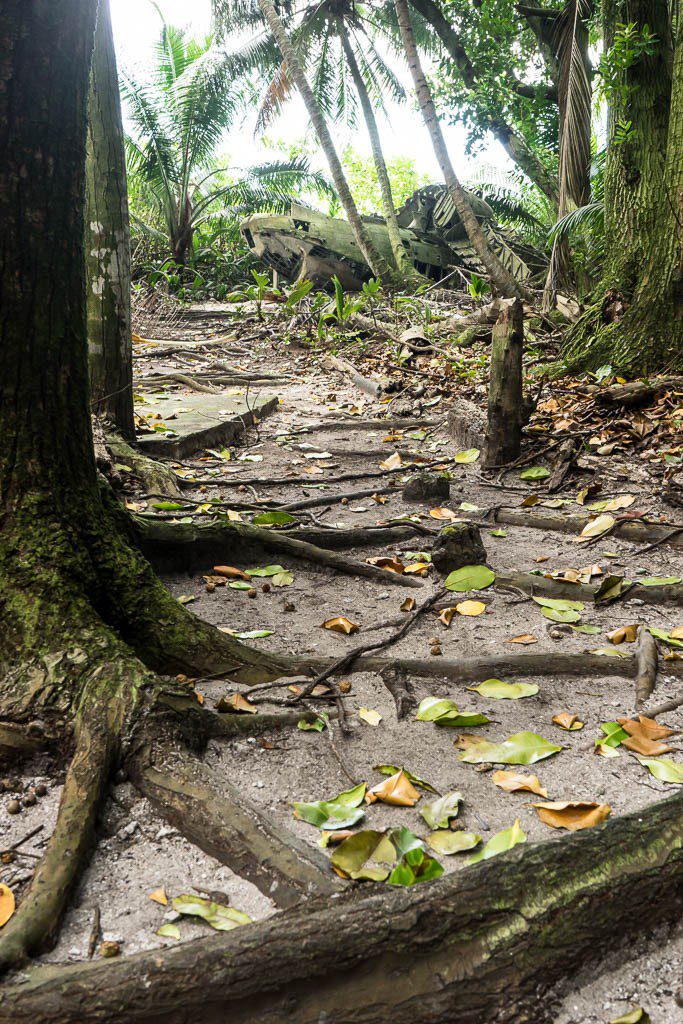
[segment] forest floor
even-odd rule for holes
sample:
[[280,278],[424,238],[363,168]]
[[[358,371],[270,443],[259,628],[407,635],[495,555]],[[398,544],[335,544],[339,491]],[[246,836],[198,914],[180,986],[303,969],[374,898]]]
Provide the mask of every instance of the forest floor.
[[[407,701],[402,718],[382,676],[351,668],[337,677],[349,732],[334,718],[323,732],[293,728],[208,745],[205,760],[272,820],[315,846],[330,835],[293,815],[292,802],[329,800],[358,783],[376,786],[384,779],[376,765],[404,767],[440,794],[461,793],[460,809],[450,828],[481,837],[480,847],[518,821],[526,843],[560,841],[566,831],[543,822],[533,804],[545,801],[530,791],[507,792],[494,783],[496,767],[537,779],[550,801],[586,801],[599,819],[638,810],[675,792],[625,746],[595,747],[616,720],[635,716],[635,680],[619,674],[619,660],[635,650],[635,626],[659,630],[659,663],[655,690],[641,712],[680,696],[677,649],[683,647],[683,599],[648,602],[646,590],[683,582],[683,534],[674,478],[681,458],[681,391],[674,382],[635,406],[601,405],[598,396],[616,380],[566,380],[527,384],[538,402],[517,467],[483,470],[484,441],[478,419],[469,424],[480,445],[455,441],[447,414],[465,400],[485,412],[486,338],[451,353],[444,340],[407,355],[400,341],[368,330],[337,336],[333,347],[366,378],[364,386],[325,361],[331,346],[316,342],[301,319],[268,302],[260,320],[252,306],[225,308],[173,326],[157,344],[137,344],[135,366],[141,430],[172,439],[185,402],[198,400],[197,384],[249,405],[255,394],[278,394],[278,407],[231,442],[169,462],[182,480],[181,499],[148,494],[121,465],[114,467],[122,498],[137,515],[202,523],[219,514],[248,523],[260,513],[314,498],[319,505],[290,512],[300,524],[330,531],[413,523],[414,538],[344,550],[344,558],[393,560],[420,588],[345,574],[283,554],[260,555],[228,549],[218,561],[162,576],[171,591],[197,615],[267,651],[340,657],[362,643],[386,641],[406,619],[406,605],[442,592],[442,599],[383,652],[387,658],[433,659],[433,678],[404,677]],[[123,954],[171,943],[156,932],[163,923],[178,923],[183,942],[207,931],[200,919],[183,917],[148,896],[161,888],[167,897],[193,892],[232,905],[257,921],[276,912],[269,897],[193,846],[160,818],[125,778],[116,778],[100,826],[101,841],[74,897],[51,962],[85,959],[97,917],[101,938],[118,942]],[[588,968],[555,992],[557,1024],[601,1024],[643,1007],[653,1024],[683,1023],[683,1009],[675,1002],[683,965],[683,942],[668,928],[650,935],[644,920],[642,938],[624,953],[606,949],[604,963]],[[568,581],[598,585],[608,576],[644,582],[637,594],[575,608],[544,608],[517,582],[470,592],[447,592],[428,554],[441,527],[461,518],[478,523],[488,564],[498,577],[521,573]],[[0,880],[18,889],[27,882],[56,815],[61,780],[46,757],[28,764],[9,786],[0,815],[0,843],[5,850],[39,828],[21,847],[22,855],[0,869]],[[528,695],[498,700],[472,689],[490,674],[463,684],[438,674],[438,661],[522,654],[547,655],[548,667],[526,677],[500,674],[502,682],[533,684]],[[474,736],[496,743],[528,731],[560,748],[527,768],[493,761],[463,763]],[[360,828],[385,829],[404,826],[423,838],[431,831],[420,812],[437,798],[420,786],[415,806],[369,803]],[[461,714],[484,714],[486,724],[445,727],[415,719],[420,702],[429,696],[450,699]],[[450,498],[405,500],[401,485],[422,465],[450,476]],[[680,766],[681,708],[657,719],[675,731],[654,758]],[[247,688],[201,678],[188,683],[210,707]],[[248,696],[259,711],[281,712],[295,695],[281,684]],[[531,363],[547,359],[557,335],[531,327]],[[558,486],[548,492],[563,441],[582,438]],[[656,542],[625,539],[620,532],[644,519],[659,528]],[[48,793],[12,817],[7,802],[42,783]],[[335,708],[334,694],[322,685],[305,704],[324,714]],[[468,852],[434,855],[446,872],[466,870]],[[217,565],[267,572],[248,581],[216,572]],[[599,654],[605,670],[574,671],[586,651]],[[547,527],[566,516],[584,516],[575,533]],[[604,516],[605,534],[580,536],[578,528]],[[159,419],[155,403],[177,403],[178,416]],[[520,478],[531,466],[548,468],[551,477]],[[348,635],[323,626],[338,619],[348,623]],[[566,730],[552,719],[564,713],[577,718]],[[568,655],[564,672],[552,668],[556,654]],[[384,384],[374,396],[367,381]],[[240,382],[240,372],[263,378]],[[506,509],[519,521],[505,522]]]

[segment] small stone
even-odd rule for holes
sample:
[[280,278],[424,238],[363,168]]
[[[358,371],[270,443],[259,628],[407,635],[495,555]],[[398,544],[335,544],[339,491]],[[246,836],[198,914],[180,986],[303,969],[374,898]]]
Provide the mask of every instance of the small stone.
[[47,787],[44,783],[40,783],[35,786],[34,791],[37,797],[44,797],[49,792]]
[[435,645],[430,648],[430,654],[433,656],[441,656],[443,652],[439,645]]
[[114,776],[114,781],[117,785],[122,784],[126,782],[128,778],[127,772],[123,769],[118,769]]
[[486,563],[487,557],[478,527],[473,523],[462,521],[444,526],[439,533],[433,546],[431,553],[433,565],[438,572],[445,576],[456,570],[468,565],[481,565]]
[[132,837],[139,828],[139,822],[133,820],[119,830],[117,834],[119,839],[124,839]]
[[256,589],[252,588],[246,592],[247,597],[251,599],[255,599],[257,597],[257,593]]
[[22,804],[26,807],[33,806],[37,803],[37,799],[35,793],[29,792],[22,800]]
[[492,763],[485,762],[475,766],[475,771],[481,773],[489,772],[494,768]]
[[100,948],[100,956],[104,958],[112,958],[120,955],[120,944],[116,941],[109,940],[101,943]]
[[347,680],[343,680],[338,683],[338,688],[340,692],[346,694],[350,692],[352,686],[351,682]]
[[14,799],[8,802],[6,809],[8,813],[13,815],[17,814],[21,812],[21,805],[19,801]]
[[344,505],[348,505],[349,503],[349,499],[345,497],[341,499],[340,504]]
[[258,788],[260,789],[264,788],[264,782],[260,780],[256,780],[253,784],[254,788]]
[[271,590],[271,584],[270,584],[266,582],[264,583],[263,583],[261,588],[263,593],[269,593]]
[[385,592],[380,594],[378,594],[376,599],[379,600],[385,600],[389,598],[390,597],[389,593]]
[[284,603],[284,612],[293,612],[296,610],[296,606],[293,601],[286,600]]
[[176,830],[170,827],[161,827],[158,831],[155,837],[156,841],[161,841],[175,834]]

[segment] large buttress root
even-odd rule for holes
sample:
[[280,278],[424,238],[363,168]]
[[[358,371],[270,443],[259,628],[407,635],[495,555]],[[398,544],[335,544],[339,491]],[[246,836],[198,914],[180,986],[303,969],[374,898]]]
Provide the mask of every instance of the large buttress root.
[[386,886],[343,895],[322,905],[306,905],[253,926],[174,947],[162,953],[155,950],[115,961],[36,969],[23,984],[5,987],[0,1005],[0,1024],[157,1024],[182,1024],[200,1018],[206,1024],[280,1024],[287,1019],[302,1024],[386,1024],[431,1024],[438,1019],[473,1024],[492,1019],[523,1024],[546,1024],[553,1016],[546,997],[550,985],[612,944],[616,933],[624,940],[641,933],[644,919],[652,926],[679,913],[683,896],[683,794],[563,840],[515,850],[432,883],[398,891]]

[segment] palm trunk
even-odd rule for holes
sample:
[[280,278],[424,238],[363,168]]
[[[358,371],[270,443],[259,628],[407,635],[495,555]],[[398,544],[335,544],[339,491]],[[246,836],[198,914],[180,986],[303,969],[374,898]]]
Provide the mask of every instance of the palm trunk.
[[386,284],[392,284],[394,276],[384,258],[380,255],[368,234],[359,213],[347,182],[337,153],[322,112],[316,100],[282,22],[279,17],[271,0],[258,0],[259,7],[278,45],[286,64],[288,73],[303,98],[309,116],[330,168],[334,184],[358,246],[360,254],[374,275]]
[[413,265],[402,239],[396,215],[390,182],[384,157],[377,123],[369,96],[347,33],[344,26],[340,26],[340,39],[358,96],[365,121],[372,150],[382,201],[382,210],[386,223],[388,235],[397,270],[401,278],[416,286],[424,281]]
[[458,180],[448,154],[429,86],[423,71],[416,46],[407,0],[395,0],[395,7],[401,35],[422,115],[430,135],[435,154],[440,166],[447,187],[472,246],[486,268],[492,282],[501,294],[508,297],[529,298],[529,293],[513,277],[491,250],[483,231],[472,210],[466,194]]
[[91,71],[86,169],[86,259],[88,335],[91,401],[93,413],[112,421],[122,435],[128,440],[134,439],[130,289],[130,237],[123,130],[116,60],[108,0],[100,0]]

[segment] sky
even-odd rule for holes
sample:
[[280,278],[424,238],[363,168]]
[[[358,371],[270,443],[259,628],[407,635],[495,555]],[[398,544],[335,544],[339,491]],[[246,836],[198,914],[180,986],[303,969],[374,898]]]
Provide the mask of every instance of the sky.
[[[428,135],[418,111],[413,108],[407,70],[395,68],[410,97],[405,104],[389,104],[387,117],[379,115],[383,146],[386,157],[405,156],[414,160],[417,171],[438,182],[440,175]],[[150,0],[110,0],[118,61],[121,66],[143,66],[151,59],[152,49],[160,29],[160,17]],[[444,125],[443,129],[456,172],[463,182],[473,176],[482,165],[494,166],[502,171],[512,166],[502,148],[494,139],[483,153],[468,157],[465,153],[465,134],[461,127]],[[156,0],[168,23],[189,28],[197,35],[206,34],[210,28],[210,0]],[[272,151],[267,151],[254,136],[254,118],[232,129],[226,140],[225,149],[231,164],[244,166],[272,158]],[[270,139],[288,142],[300,139],[305,135],[308,121],[302,102],[297,97],[267,131]],[[360,130],[349,132],[335,127],[335,140],[341,150],[348,142],[364,156],[371,156],[369,144]]]

